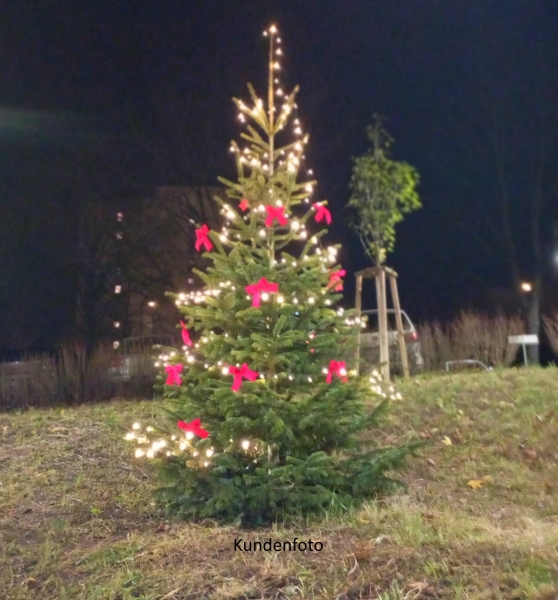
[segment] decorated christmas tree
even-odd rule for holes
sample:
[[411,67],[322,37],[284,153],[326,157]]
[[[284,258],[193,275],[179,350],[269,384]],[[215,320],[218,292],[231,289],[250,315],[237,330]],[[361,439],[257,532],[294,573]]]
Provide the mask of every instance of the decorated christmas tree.
[[206,287],[201,292],[174,296],[182,315],[183,352],[163,354],[166,404],[171,407],[173,438],[156,440],[146,453],[156,458],[167,485],[160,490],[172,510],[190,518],[210,517],[257,525],[286,515],[315,513],[336,506],[348,507],[393,485],[387,471],[399,466],[414,446],[378,448],[370,431],[395,391],[381,389],[376,374],[360,377],[350,369],[358,323],[335,304],[340,300],[345,272],[337,262],[338,247],[324,247],[321,241],[332,218],[326,202],[312,200],[315,182],[299,176],[308,139],[294,115],[296,90],[286,96],[279,85],[281,42],[274,25],[263,34],[269,38],[269,74],[267,102],[260,99],[249,85],[250,103],[235,99],[240,121],[247,122],[242,144],[232,143],[238,174],[237,181],[221,180],[227,188],[228,202],[219,201],[225,224],[220,231],[211,231],[206,224],[198,224],[195,246],[212,264],[205,272],[198,272]]

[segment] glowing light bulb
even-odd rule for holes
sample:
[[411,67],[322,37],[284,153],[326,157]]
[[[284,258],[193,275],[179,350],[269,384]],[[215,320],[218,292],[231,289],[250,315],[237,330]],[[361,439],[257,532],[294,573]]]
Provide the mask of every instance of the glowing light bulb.
[[242,441],[241,445],[244,450],[247,450],[250,446],[250,442],[247,440],[243,440],[245,441]]
[[136,449],[135,453],[135,457],[138,458],[140,458],[144,456],[144,451],[140,449]]
[[227,367],[223,367],[222,370],[222,374],[224,375],[228,375],[229,373],[229,368]]
[[207,457],[211,457],[214,453],[214,450],[211,448],[206,451],[206,455]]
[[141,426],[139,422],[135,422],[132,426],[132,429],[137,430],[141,428]]
[[278,296],[277,298],[277,302],[280,303],[280,304],[284,302],[284,297],[282,296]]
[[193,432],[188,431],[185,435],[186,439],[189,440],[193,439],[194,435]]

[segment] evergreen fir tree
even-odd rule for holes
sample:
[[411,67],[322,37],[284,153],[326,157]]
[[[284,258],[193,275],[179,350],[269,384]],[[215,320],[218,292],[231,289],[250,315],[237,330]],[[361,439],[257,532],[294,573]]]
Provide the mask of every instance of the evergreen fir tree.
[[249,85],[251,104],[235,99],[241,121],[249,120],[242,148],[232,142],[238,173],[237,182],[220,179],[227,188],[228,202],[219,201],[226,222],[219,233],[202,224],[196,232],[196,246],[212,263],[206,272],[198,272],[206,287],[200,293],[174,296],[183,316],[184,353],[166,356],[166,394],[175,433],[172,447],[161,453],[162,443],[150,450],[151,455],[167,454],[157,461],[168,485],[160,490],[172,510],[190,518],[239,519],[244,525],[265,523],[287,515],[314,513],[333,506],[350,506],[365,498],[369,498],[393,484],[386,472],[400,465],[414,446],[378,448],[368,432],[389,401],[374,376],[359,377],[345,366],[353,354],[357,322],[335,306],[341,297],[343,271],[336,261],[337,247],[322,247],[323,225],[332,221],[326,203],[311,200],[316,181],[300,179],[299,173],[308,139],[293,116],[297,87],[288,97],[283,94],[277,79],[281,46],[275,26],[265,31],[270,40],[268,96],[265,104]]

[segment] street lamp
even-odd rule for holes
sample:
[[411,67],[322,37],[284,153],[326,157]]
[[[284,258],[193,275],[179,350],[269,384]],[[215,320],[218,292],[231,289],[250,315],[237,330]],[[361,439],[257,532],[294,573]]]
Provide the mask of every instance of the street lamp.
[[522,282],[521,285],[521,290],[524,292],[531,292],[532,290],[532,284],[528,282]]

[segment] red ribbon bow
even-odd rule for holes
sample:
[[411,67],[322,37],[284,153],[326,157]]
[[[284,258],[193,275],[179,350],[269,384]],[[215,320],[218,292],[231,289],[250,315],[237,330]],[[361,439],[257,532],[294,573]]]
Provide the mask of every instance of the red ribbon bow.
[[323,205],[318,203],[316,203],[313,205],[316,211],[315,220],[316,222],[320,222],[325,219],[325,220],[329,226],[332,220],[330,211]]
[[182,421],[178,421],[177,424],[178,427],[186,432],[190,432],[197,436],[201,438],[207,438],[210,433],[201,427],[201,423],[199,418],[197,418],[188,423]]
[[346,275],[346,271],[343,269],[334,272],[330,274],[329,281],[329,286],[335,286],[334,289],[336,291],[343,291],[343,283],[341,278]]
[[330,384],[334,375],[340,378],[343,382],[347,382],[348,380],[346,376],[345,361],[338,361],[332,360],[329,365],[328,372],[326,378],[326,383]]
[[242,211],[246,211],[249,207],[249,203],[247,199],[245,198],[243,198],[240,203],[239,206],[239,207]]
[[259,307],[260,305],[261,294],[265,292],[268,293],[274,292],[278,292],[278,284],[269,282],[268,282],[265,277],[260,279],[257,283],[248,285],[245,289],[248,294],[253,295],[252,302],[252,307]]
[[180,320],[180,322],[182,329],[182,337],[184,344],[188,346],[192,346],[193,344],[192,340],[191,340],[189,332],[184,322]]
[[232,387],[231,386],[232,391],[239,391],[242,382],[242,378],[253,381],[257,378],[258,374],[257,372],[250,369],[246,363],[245,363],[239,368],[233,366],[229,367],[229,373],[233,374],[234,376]]
[[183,371],[183,367],[182,363],[177,365],[170,365],[165,367],[165,370],[168,375],[166,381],[166,385],[172,386],[174,385],[181,386],[181,379],[179,374]]
[[285,226],[288,221],[284,214],[284,207],[274,207],[270,205],[266,206],[267,216],[265,223],[266,226],[269,227],[273,226],[274,221],[276,218],[281,226]]
[[202,245],[204,246],[206,251],[210,251],[213,247],[212,243],[208,236],[209,230],[208,226],[205,224],[195,231],[197,240],[195,244],[196,251],[200,251]]

